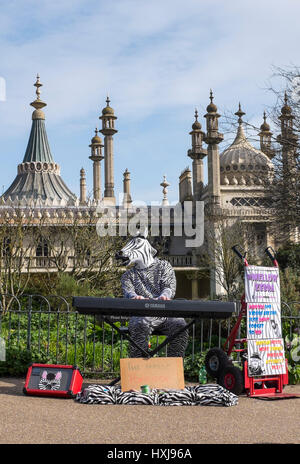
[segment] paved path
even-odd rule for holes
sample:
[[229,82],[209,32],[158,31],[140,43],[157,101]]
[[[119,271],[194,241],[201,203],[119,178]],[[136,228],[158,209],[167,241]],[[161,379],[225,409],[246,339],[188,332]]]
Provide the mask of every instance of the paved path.
[[[277,443],[300,444],[300,399],[277,400],[270,401],[254,399],[241,395],[238,406],[228,407],[197,406],[167,407],[108,405],[86,405],[78,403],[71,399],[44,398],[24,396],[22,390],[25,379],[0,378],[0,409],[1,413],[0,430],[0,444],[179,444],[240,444]],[[300,385],[286,387],[285,392],[300,394]],[[85,381],[83,387],[97,382],[104,383],[99,381]]]

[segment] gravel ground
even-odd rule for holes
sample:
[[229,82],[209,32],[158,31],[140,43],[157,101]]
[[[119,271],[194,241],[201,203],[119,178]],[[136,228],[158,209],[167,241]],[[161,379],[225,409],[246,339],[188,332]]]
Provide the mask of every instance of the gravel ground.
[[[268,443],[287,444],[299,444],[300,440],[300,399],[262,400],[240,396],[238,405],[231,407],[197,406],[167,407],[111,405],[87,405],[78,403],[71,399],[46,398],[25,396],[22,391],[25,379],[0,378],[0,409],[1,413],[0,430],[0,444],[7,444],[264,444]],[[300,394],[300,385],[286,387],[284,392]],[[85,380],[83,387],[96,383],[106,383],[102,381]]]

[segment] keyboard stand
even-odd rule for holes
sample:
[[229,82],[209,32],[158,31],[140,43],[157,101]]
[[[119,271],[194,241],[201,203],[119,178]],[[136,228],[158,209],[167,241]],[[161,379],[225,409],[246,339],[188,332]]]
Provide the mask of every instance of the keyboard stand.
[[[151,358],[181,333],[186,330],[196,322],[196,319],[194,319],[189,322],[183,327],[173,334],[169,336],[167,336],[165,340],[154,349],[146,351],[135,342],[131,337],[127,327],[119,327],[107,317],[103,317],[103,320],[107,323],[123,337],[127,339],[131,343],[138,349],[139,349],[146,358]],[[110,385],[111,387],[120,381],[120,377],[118,377],[108,384]]]

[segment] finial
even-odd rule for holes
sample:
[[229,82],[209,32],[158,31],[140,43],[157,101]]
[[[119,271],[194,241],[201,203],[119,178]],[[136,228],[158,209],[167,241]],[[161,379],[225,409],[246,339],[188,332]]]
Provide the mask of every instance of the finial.
[[168,206],[169,204],[169,202],[167,196],[167,187],[171,185],[166,181],[166,175],[164,175],[163,178],[163,182],[160,184],[163,188],[163,195],[162,206]]
[[244,115],[246,114],[242,111],[241,106],[241,105],[239,102],[239,108],[237,112],[234,114],[238,116],[238,121],[239,125],[241,125],[243,121],[242,118],[243,114]]
[[195,120],[192,126],[192,127],[193,132],[195,130],[199,130],[201,129],[201,125],[199,121],[198,120],[198,112],[196,107],[195,110],[195,115],[194,113]]
[[40,83],[40,77],[38,73],[36,77],[36,82],[33,84],[36,88],[36,100],[29,104],[35,108],[35,110],[32,116],[33,119],[45,119],[44,113],[40,109],[46,106],[47,106],[40,98],[40,88],[43,84]]
[[[109,96],[107,96],[106,101],[106,108],[105,106],[102,110],[102,116],[99,117],[99,119],[103,119],[103,116],[112,117],[114,119],[118,119],[114,116],[114,112],[113,108],[110,107],[110,101]],[[105,127],[102,128],[105,129]]]
[[264,121],[262,125],[260,127],[261,131],[268,132],[270,131],[270,127],[268,123],[266,122],[267,116],[266,118],[266,113],[264,110],[263,115],[263,121]]
[[284,93],[284,104],[281,110],[281,113],[284,115],[290,115],[292,111],[290,106],[288,104],[288,98],[286,90]]
[[98,135],[98,131],[99,133],[97,126],[95,129],[95,134],[93,138],[91,140],[91,145],[88,146],[92,147],[98,145],[102,146],[102,141],[100,137]]
[[43,84],[40,83],[40,78],[39,74],[37,74],[36,79],[36,81],[34,85],[37,88],[36,91],[37,98],[39,101],[40,97],[40,92],[41,94],[39,87],[41,87]]
[[124,180],[129,180],[130,178],[130,173],[128,169],[129,168],[126,168],[123,174]]
[[217,108],[215,104],[213,102],[214,97],[213,94],[212,90],[210,88],[210,103],[207,107],[207,112],[210,113],[215,113],[217,112]]

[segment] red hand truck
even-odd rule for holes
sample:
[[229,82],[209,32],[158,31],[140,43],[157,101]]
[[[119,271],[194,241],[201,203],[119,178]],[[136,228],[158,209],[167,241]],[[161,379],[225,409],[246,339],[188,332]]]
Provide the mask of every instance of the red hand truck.
[[[211,377],[216,379],[217,383],[237,395],[239,395],[245,392],[249,397],[272,398],[279,398],[300,397],[300,395],[283,393],[284,386],[288,384],[288,378],[287,359],[286,362],[286,373],[282,374],[263,376],[248,376],[247,347],[247,338],[237,338],[242,319],[247,316],[247,304],[245,300],[245,292],[241,298],[241,305],[237,320],[222,348],[213,348],[208,351],[205,360],[206,371]],[[230,357],[233,352],[240,353],[242,360],[242,369],[234,365]],[[246,253],[242,254],[237,245],[231,248],[243,262],[245,268],[249,265],[246,257]],[[275,257],[275,253],[272,247],[266,247],[265,252],[271,260],[274,266],[278,268],[278,263]]]

